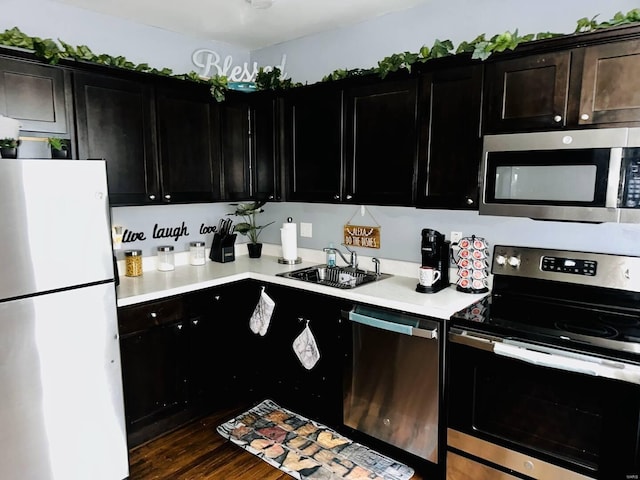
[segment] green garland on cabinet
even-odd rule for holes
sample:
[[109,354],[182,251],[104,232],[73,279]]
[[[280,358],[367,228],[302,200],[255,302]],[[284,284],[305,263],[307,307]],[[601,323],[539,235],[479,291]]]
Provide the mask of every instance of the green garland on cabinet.
[[[395,53],[380,60],[377,67],[366,69],[338,69],[323,78],[323,82],[365,75],[375,74],[384,79],[389,73],[404,69],[410,72],[413,65],[417,63],[424,63],[430,60],[462,53],[471,53],[473,59],[486,60],[492,53],[515,49],[519,44],[535,40],[564,36],[565,34],[546,32],[520,36],[517,29],[513,32],[507,31],[487,39],[484,33],[469,42],[462,42],[456,49],[450,40],[436,40],[431,48],[424,46],[416,53],[409,52]],[[94,54],[89,47],[82,45],[74,47],[58,39],[59,45],[54,40],[28,36],[15,27],[0,33],[0,45],[25,49],[34,52],[35,56],[53,65],[64,59],[88,62],[130,70],[166,76],[208,84],[212,95],[219,102],[224,100],[228,86],[227,76],[217,75],[205,80],[196,72],[192,71],[186,74],[174,74],[170,68],[156,69],[145,63],[136,65],[122,56],[113,56],[106,54]],[[612,27],[640,22],[640,9],[636,8],[625,14],[618,12],[609,21],[597,22],[597,15],[590,19],[585,17],[578,20],[574,33],[583,33]],[[261,67],[256,78],[257,90],[278,90],[301,86],[290,79],[280,79],[281,71],[277,68],[267,71]]]

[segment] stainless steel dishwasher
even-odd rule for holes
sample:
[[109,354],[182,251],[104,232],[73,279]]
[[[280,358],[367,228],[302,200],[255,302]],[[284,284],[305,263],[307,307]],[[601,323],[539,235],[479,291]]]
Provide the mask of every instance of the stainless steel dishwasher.
[[434,463],[438,463],[440,386],[441,380],[441,353],[440,342],[441,322],[411,315],[365,306],[356,306],[350,311],[343,311],[343,318],[351,320],[353,339],[352,360],[345,370],[345,392],[343,410],[343,419],[345,425]]

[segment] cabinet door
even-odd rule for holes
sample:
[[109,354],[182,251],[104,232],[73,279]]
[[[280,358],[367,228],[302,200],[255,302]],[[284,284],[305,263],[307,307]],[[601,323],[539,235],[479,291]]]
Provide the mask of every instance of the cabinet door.
[[219,199],[219,176],[217,168],[214,139],[215,135],[211,98],[209,90],[200,85],[183,84],[178,87],[157,89],[157,118],[161,172],[162,202],[209,202]]
[[482,84],[482,65],[439,70],[426,74],[421,79],[420,107],[421,113],[417,200],[419,206],[437,208],[460,209],[477,209],[478,185],[478,171],[481,155],[481,144],[480,127]]
[[629,122],[640,122],[640,90],[637,86],[637,80],[640,76],[640,40],[634,40],[587,47],[584,52],[584,59],[582,75],[582,89],[580,97],[580,109],[578,122],[583,125],[594,124]]
[[228,101],[220,106],[220,111],[222,170],[222,192],[224,200],[240,200],[249,199],[251,195],[251,175],[249,159],[250,152],[249,133],[249,106],[247,102]]
[[125,407],[127,424],[134,430],[184,408],[187,400],[186,381],[186,370],[184,360],[186,341],[185,325],[181,322],[156,327],[121,337],[121,352],[123,367],[123,386],[125,394]]
[[528,130],[561,128],[565,126],[567,108],[571,51],[558,52],[525,56],[521,58],[495,61],[486,65],[485,88],[485,104],[484,129],[485,133],[505,133]]
[[287,172],[287,201],[326,202],[336,202],[341,200],[343,181],[342,91],[332,86],[326,87],[304,87],[288,92],[284,100],[284,155]]
[[347,182],[343,201],[362,204],[409,205],[413,203],[416,179],[417,153],[417,79],[380,82],[372,85],[349,89],[346,94],[347,124]]
[[250,95],[244,94],[240,98],[234,97],[221,106],[223,189],[225,199],[230,200],[280,200],[280,168],[278,160],[277,123],[277,98],[270,92],[257,92]]
[[222,367],[229,359],[223,356],[224,344],[229,340],[224,330],[225,324],[229,318],[227,308],[231,306],[229,296],[224,288],[212,288],[185,295],[186,320],[188,331],[188,374],[187,372],[189,404],[194,411],[210,411],[224,404],[223,399],[226,393],[218,374]]
[[278,100],[271,92],[260,92],[251,97],[250,104],[250,160],[252,176],[251,198],[256,199],[277,200],[281,199],[279,178],[280,174],[277,135]]
[[78,153],[79,158],[97,158],[106,160],[110,199],[113,205],[156,203],[161,202],[157,164],[155,117],[151,88],[148,84],[96,74],[76,72],[74,76]]
[[[311,418],[333,425],[341,424],[342,410],[343,353],[342,349],[341,310],[350,308],[346,303],[334,298],[279,286],[268,285],[266,291],[276,304],[271,322],[270,329],[264,339],[269,345],[270,364],[275,366],[264,372],[269,381],[267,393],[270,397]],[[294,351],[293,346],[295,340],[303,331],[308,323],[320,355],[317,363],[310,369],[304,367]]]
[[64,69],[6,58],[0,58],[0,114],[19,120],[22,126],[21,131],[45,132],[68,137],[70,131],[67,118],[67,100],[68,72]]

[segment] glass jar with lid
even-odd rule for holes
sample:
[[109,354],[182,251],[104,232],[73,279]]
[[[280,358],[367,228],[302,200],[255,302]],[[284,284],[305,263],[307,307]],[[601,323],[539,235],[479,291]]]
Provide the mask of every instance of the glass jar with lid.
[[125,260],[125,276],[130,277],[136,277],[142,275],[143,272],[142,267],[142,250],[128,250],[124,252]]
[[201,241],[194,241],[190,243],[190,265],[205,265],[206,261],[205,254],[205,242]]
[[171,271],[175,269],[174,250],[174,246],[158,246],[157,249],[157,271]]

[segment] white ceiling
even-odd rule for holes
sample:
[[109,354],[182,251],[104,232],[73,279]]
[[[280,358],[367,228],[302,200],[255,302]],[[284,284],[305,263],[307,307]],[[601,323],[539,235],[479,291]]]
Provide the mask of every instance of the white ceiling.
[[267,9],[255,9],[245,0],[57,0],[63,3],[90,10],[123,18],[136,22],[199,38],[226,43],[253,50],[340,27],[352,25],[385,14],[404,10],[433,0],[273,0],[273,5]]

